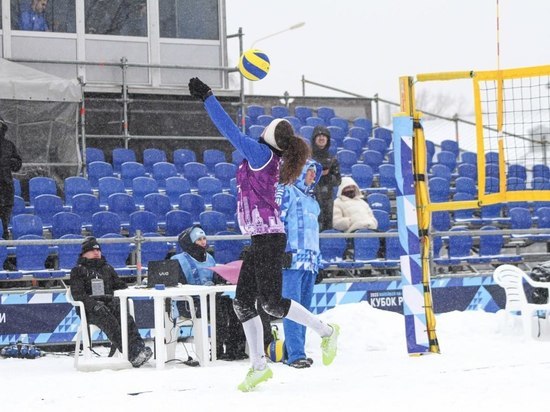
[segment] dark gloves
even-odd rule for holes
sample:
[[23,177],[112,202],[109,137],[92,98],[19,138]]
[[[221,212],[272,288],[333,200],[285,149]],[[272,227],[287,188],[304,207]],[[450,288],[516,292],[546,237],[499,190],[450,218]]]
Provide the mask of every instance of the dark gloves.
[[210,87],[204,83],[198,78],[194,77],[195,78],[191,78],[188,85],[190,94],[194,97],[199,98],[204,102],[211,94],[212,96],[212,91]]
[[99,316],[109,316],[111,313],[106,305],[102,302],[98,302],[93,308],[94,313]]
[[283,257],[283,269],[285,269],[290,268],[292,264],[293,256],[292,252],[285,252],[284,256]]

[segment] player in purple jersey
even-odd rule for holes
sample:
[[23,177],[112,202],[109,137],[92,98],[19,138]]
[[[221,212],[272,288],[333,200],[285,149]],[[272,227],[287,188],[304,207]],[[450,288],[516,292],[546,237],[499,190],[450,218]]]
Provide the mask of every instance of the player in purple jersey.
[[240,131],[213,94],[210,87],[196,77],[189,80],[189,94],[202,100],[211,119],[218,129],[242,155],[244,159],[237,172],[238,201],[237,210],[238,221],[242,232],[251,236],[251,245],[242,267],[233,304],[236,314],[243,325],[250,353],[251,368],[243,382],[238,386],[239,390],[248,392],[258,384],[271,378],[273,374],[266,361],[262,323],[255,306],[257,300],[268,314],[277,318],[286,318],[315,330],[322,338],[323,364],[328,365],[335,359],[339,325],[330,325],[323,322],[297,302],[282,297],[282,272],[286,238],[283,223],[280,219],[280,209],[274,198],[278,183],[291,184],[298,178],[310,154],[308,143],[296,136],[290,123],[283,119],[275,119],[265,129],[258,142]]

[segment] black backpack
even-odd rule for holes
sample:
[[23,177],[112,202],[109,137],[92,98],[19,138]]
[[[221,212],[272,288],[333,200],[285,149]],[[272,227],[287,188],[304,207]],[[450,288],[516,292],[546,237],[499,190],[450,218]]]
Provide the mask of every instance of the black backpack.
[[[550,282],[550,261],[547,261],[535,267],[531,270],[530,276],[533,280],[541,282]],[[540,304],[544,304],[548,302],[548,290],[541,288],[533,288],[531,296],[532,303]]]

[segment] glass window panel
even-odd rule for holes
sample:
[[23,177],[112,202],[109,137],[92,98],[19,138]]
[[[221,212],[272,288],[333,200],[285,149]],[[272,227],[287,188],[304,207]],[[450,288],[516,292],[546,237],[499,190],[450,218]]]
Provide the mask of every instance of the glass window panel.
[[91,34],[120,35],[146,37],[148,32],[147,29],[147,9],[146,0],[86,0],[85,5],[85,32]]
[[11,0],[11,25],[13,30],[44,31],[74,33],[76,32],[75,0]]
[[204,39],[211,40],[219,40],[218,0],[165,0],[159,1],[160,33],[160,37],[171,38]]

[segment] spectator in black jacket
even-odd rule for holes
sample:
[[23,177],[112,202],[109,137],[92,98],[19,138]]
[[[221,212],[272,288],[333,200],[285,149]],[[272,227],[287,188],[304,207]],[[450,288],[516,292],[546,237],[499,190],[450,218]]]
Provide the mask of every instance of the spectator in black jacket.
[[322,174],[320,179],[315,188],[315,195],[320,206],[319,223],[319,230],[321,231],[333,228],[333,215],[334,189],[340,185],[341,181],[341,177],[338,159],[329,153],[329,149],[331,144],[331,138],[330,131],[325,126],[316,126],[313,131],[311,138],[312,154],[313,159],[322,164]]
[[16,149],[14,143],[5,139],[8,128],[7,124],[4,120],[0,118],[0,220],[2,221],[3,233],[3,238],[8,240],[8,226],[11,216],[14,203],[14,189],[12,173],[20,170],[22,165],[22,160]]
[[[73,299],[84,303],[87,318],[89,323],[97,325],[104,332],[115,347],[122,353],[122,342],[120,320],[120,301],[112,296],[115,290],[127,288],[127,284],[119,278],[113,267],[107,263],[101,252],[100,246],[94,237],[88,237],[83,241],[81,253],[76,266],[71,270],[70,279],[71,292]],[[152,355],[152,350],[145,345],[132,316],[128,315],[128,326],[129,360],[134,367],[139,367],[148,361]]]

